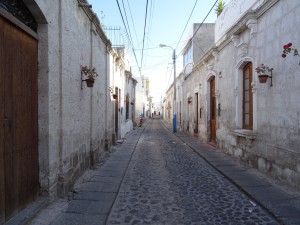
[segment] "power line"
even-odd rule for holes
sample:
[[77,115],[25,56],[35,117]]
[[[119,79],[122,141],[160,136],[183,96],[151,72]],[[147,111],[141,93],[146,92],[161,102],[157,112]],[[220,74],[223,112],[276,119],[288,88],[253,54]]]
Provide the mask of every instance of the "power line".
[[145,18],[144,22],[145,20],[144,29],[143,42],[142,51],[141,62],[141,66],[142,68],[143,60],[143,56],[144,46],[145,38],[146,30],[147,20],[148,6],[148,0],[147,0],[146,5],[146,9]]
[[129,36],[130,40],[132,36],[131,37],[131,33],[128,21],[126,12],[124,4],[124,0],[122,0],[122,3],[124,12],[127,25],[127,27],[129,32],[130,38]]
[[[150,37],[152,26],[153,15],[154,5],[154,1],[156,0],[151,0],[149,4],[150,5],[149,10],[148,23],[146,35],[146,43],[144,49],[145,51],[147,47],[148,49],[149,43],[151,43],[151,41],[149,37]],[[146,65],[147,63],[147,59],[149,58],[145,57],[145,59],[143,61],[143,65]],[[143,55],[144,58],[145,54],[145,52]]]
[[[216,0],[214,4],[209,11],[203,20],[200,24],[200,25],[197,29],[193,35],[190,39],[191,40],[194,38],[198,31],[201,27],[206,19],[209,15],[219,0]],[[176,58],[183,52],[184,48],[180,51],[180,52],[176,57]]]
[[191,17],[193,13],[195,8],[198,1],[199,0],[196,0],[196,1],[192,10],[189,17],[184,29],[181,35],[179,40],[175,49],[177,49],[178,46],[185,31],[189,22]]
[[132,23],[133,24],[133,28],[135,33],[135,35],[137,42],[138,48],[140,48],[139,45],[139,41],[137,35],[135,26],[134,21],[133,19],[131,10],[130,5],[128,0],[127,1],[127,2],[130,14]]
[[[134,46],[132,42],[132,39],[128,32],[124,19],[120,6],[118,0],[116,0],[119,10],[123,23],[125,27],[125,31],[126,31],[128,38],[129,36],[130,44],[131,44],[133,53],[138,67],[140,68],[139,64],[138,63],[138,62],[134,48]],[[141,75],[141,70],[140,73]]]

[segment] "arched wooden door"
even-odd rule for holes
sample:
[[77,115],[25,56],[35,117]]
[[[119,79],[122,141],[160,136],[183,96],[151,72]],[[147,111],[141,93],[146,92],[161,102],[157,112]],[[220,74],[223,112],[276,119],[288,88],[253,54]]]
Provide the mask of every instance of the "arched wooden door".
[[120,96],[120,92],[118,87],[115,88],[115,93],[117,93],[117,98],[115,100],[115,129],[116,137],[118,137],[118,133],[119,121],[119,106]]
[[38,138],[37,77],[37,60],[38,44],[37,40],[9,21],[0,15],[0,108],[0,144],[0,224],[2,224],[33,200],[38,195],[38,152],[37,148],[38,142]]
[[210,142],[216,143],[216,104],[215,87],[215,78],[213,77],[210,81]]
[[248,63],[247,63],[243,69],[243,129],[247,129],[252,130],[253,128],[253,110],[252,91],[252,85],[251,87],[252,79],[252,63],[250,62]]

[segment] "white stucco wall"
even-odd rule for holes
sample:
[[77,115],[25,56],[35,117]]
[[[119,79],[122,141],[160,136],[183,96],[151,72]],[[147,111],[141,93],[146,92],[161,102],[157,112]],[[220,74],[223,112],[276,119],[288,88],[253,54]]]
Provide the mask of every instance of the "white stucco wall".
[[227,38],[227,33],[229,29],[239,21],[239,19],[243,17],[248,10],[254,10],[258,8],[264,0],[231,0],[225,5],[224,9],[220,15],[218,17],[216,21],[215,32],[215,41],[217,44],[223,41]]
[[[110,82],[107,78],[110,70],[108,66],[107,58],[106,45],[96,32],[94,27],[81,7],[79,7],[77,1],[54,1],[36,0],[37,4],[47,20],[47,24],[39,24],[38,28],[39,38],[39,141],[40,179],[41,189],[53,195],[65,196],[72,184],[83,171],[95,163],[104,150],[105,139],[111,139],[113,120],[107,114],[112,111],[109,89]],[[80,65],[91,67],[95,67],[98,74],[93,88],[89,88],[82,81]]]
[[[300,190],[300,152],[299,148],[300,142],[299,118],[300,112],[297,96],[300,96],[299,57],[289,53],[285,60],[281,56],[283,50],[282,46],[290,42],[293,43],[293,47],[299,49],[300,43],[299,31],[295,28],[300,21],[300,2],[292,0],[246,1],[240,1],[232,0],[217,19],[215,33],[216,48],[211,49],[195,66],[192,73],[184,80],[182,94],[183,106],[186,110],[183,114],[185,124],[184,130],[186,130],[188,120],[189,132],[193,134],[195,115],[195,101],[193,95],[197,89],[195,85],[200,82],[199,95],[199,106],[202,110],[198,126],[199,132],[199,140],[204,141],[209,141],[210,129],[210,94],[209,79],[214,75],[216,88],[217,122],[217,146],[221,149],[253,167],[277,179],[282,180]],[[243,95],[243,68],[248,62],[252,62],[252,69],[253,125],[253,129],[243,129],[242,122],[243,107],[242,103]],[[273,68],[273,86],[270,86],[270,78],[265,85],[260,83],[254,68],[263,63]],[[193,101],[188,105],[186,100],[190,95]]]
[[135,78],[137,82],[136,89],[136,96],[135,109],[135,113],[136,121],[138,121],[140,115],[144,112],[144,116],[146,116],[146,106],[147,102],[146,93],[146,79],[149,79],[146,77],[136,77],[135,75],[134,80]]
[[[295,27],[300,21],[300,2],[289,0],[268,1],[274,5],[258,7],[256,12],[251,16],[253,26],[247,26],[247,21],[239,20],[232,23],[245,28],[237,34],[223,34],[223,30],[216,29],[216,39],[218,47],[222,46],[217,64],[218,71],[222,73],[222,77],[218,87],[220,95],[221,115],[218,119],[218,128],[217,135],[219,147],[223,148],[229,153],[246,161],[252,166],[279,179],[284,180],[297,188],[300,187],[299,155],[300,133],[298,126],[300,108],[296,96],[300,96],[299,58],[289,54],[285,60],[281,57],[283,45],[292,42],[296,49],[300,47],[299,31]],[[242,99],[242,86],[241,79],[243,66],[248,62],[252,62],[253,87],[253,129],[250,133],[242,130]],[[273,86],[270,86],[270,78],[266,84],[259,83],[255,68],[263,63],[273,68]],[[216,27],[222,27],[227,19],[227,14],[230,22],[237,9],[242,8],[248,11],[243,2],[232,1],[236,6],[227,8],[224,15],[217,20]],[[229,35],[236,35],[227,45],[223,44],[230,39]],[[256,6],[263,1],[257,1],[252,4]],[[253,9],[249,0],[248,8]],[[223,37],[226,39],[217,39],[217,37]],[[259,12],[263,9],[264,13]]]

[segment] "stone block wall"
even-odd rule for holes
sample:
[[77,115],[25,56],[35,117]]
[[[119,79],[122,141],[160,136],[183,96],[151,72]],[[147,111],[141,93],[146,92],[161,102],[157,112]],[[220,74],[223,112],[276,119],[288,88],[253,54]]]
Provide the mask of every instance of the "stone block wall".
[[[39,43],[39,152],[41,192],[47,195],[64,197],[71,189],[74,182],[86,169],[95,165],[99,157],[104,151],[104,143],[112,137],[113,124],[112,112],[112,101],[109,91],[110,82],[108,78],[110,70],[108,59],[108,46],[110,42],[98,33],[95,26],[88,17],[89,9],[79,7],[78,1],[39,0],[35,1],[46,18],[46,23],[38,25]],[[95,67],[98,75],[93,88],[88,88],[83,80],[80,66]]]

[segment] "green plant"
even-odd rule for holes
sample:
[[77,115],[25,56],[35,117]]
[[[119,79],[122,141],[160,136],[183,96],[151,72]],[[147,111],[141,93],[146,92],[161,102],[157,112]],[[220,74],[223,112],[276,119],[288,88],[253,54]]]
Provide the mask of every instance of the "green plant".
[[288,54],[292,52],[293,52],[294,57],[295,56],[299,56],[300,57],[297,49],[291,47],[292,45],[292,43],[287,43],[289,44],[283,45],[283,51],[282,56],[284,59],[287,55]]
[[255,71],[260,75],[265,74],[273,69],[271,68],[270,68],[266,65],[264,64],[262,64],[256,68]]
[[[294,56],[296,56],[300,57],[298,50],[299,49],[293,48],[292,47],[292,43],[288,43],[288,44],[283,45],[283,51],[281,56],[283,57],[281,58],[286,58],[287,54],[292,53],[293,53]],[[299,64],[300,66],[300,61]]]
[[99,75],[96,73],[96,69],[94,66],[92,69],[87,67],[88,66],[81,66],[81,72],[86,76],[86,80],[88,80],[92,82],[96,81],[95,80],[95,78]]
[[220,14],[221,14],[225,6],[226,2],[223,0],[219,0],[217,4],[218,5],[216,5],[214,10],[218,17]]

